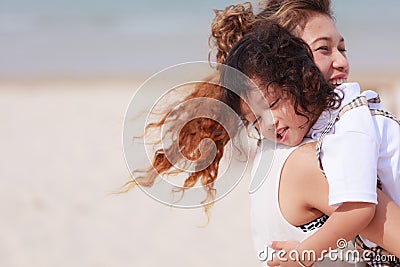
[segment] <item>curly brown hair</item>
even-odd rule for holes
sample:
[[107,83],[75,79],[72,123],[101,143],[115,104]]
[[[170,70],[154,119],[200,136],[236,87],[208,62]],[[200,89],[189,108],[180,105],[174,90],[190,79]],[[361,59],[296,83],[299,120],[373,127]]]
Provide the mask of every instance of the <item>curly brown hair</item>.
[[[328,83],[324,78],[313,60],[313,53],[305,42],[277,24],[264,20],[257,23],[251,33],[246,34],[231,50],[224,64],[241,72],[254,82],[264,94],[268,94],[271,87],[279,91],[278,95],[292,98],[295,113],[307,118],[307,122],[316,120],[324,110],[337,108],[340,106],[341,98]],[[254,89],[254,85],[250,84],[248,80],[238,77],[236,73],[225,67],[221,69],[221,84],[228,89],[224,91],[224,101],[244,119],[241,108],[241,97],[246,98],[248,90]]]
[[[173,109],[174,104],[165,111],[158,122],[146,125],[146,134],[153,131],[157,131],[168,124],[169,130],[176,138],[171,141],[179,146],[173,145],[159,149],[154,152],[152,164],[148,169],[133,171],[134,179],[127,182],[122,190],[127,191],[137,185],[148,187],[152,186],[159,175],[182,173],[174,168],[174,159],[167,158],[166,155],[181,152],[186,157],[195,159],[200,157],[198,146],[203,139],[208,138],[214,141],[218,151],[211,163],[205,168],[199,168],[202,162],[198,160],[199,170],[188,174],[181,191],[191,187],[200,179],[206,194],[204,205],[207,215],[215,197],[214,183],[217,177],[220,162],[224,154],[225,147],[231,138],[226,130],[218,121],[223,121],[225,127],[231,127],[239,131],[228,118],[224,118],[222,113],[216,108],[211,108],[206,105],[200,105],[187,110],[182,110],[175,115],[176,121],[167,121]],[[296,31],[297,25],[304,26],[308,19],[314,12],[327,15],[331,17],[330,0],[269,0],[260,6],[262,11],[256,15],[251,4],[246,3],[229,6],[223,10],[215,10],[215,17],[212,23],[209,41],[210,48],[209,59],[211,61],[212,50],[216,49],[216,62],[223,64],[232,47],[246,34],[252,31],[257,21],[268,19],[276,22],[291,31]],[[182,101],[203,97],[219,100],[223,100],[223,88],[215,84],[219,76],[208,77],[208,82],[199,83]],[[190,121],[182,128],[182,124],[185,117],[200,111],[212,112],[218,119],[200,118]]]
[[253,5],[249,2],[246,3],[228,6],[223,10],[214,10],[215,16],[211,26],[211,33],[209,40],[210,51],[208,57],[211,61],[211,55],[213,50],[216,49],[216,63],[224,63],[228,53],[231,49],[246,33],[250,32],[256,19],[256,18],[253,12]]
[[[213,99],[217,100],[222,99],[223,88],[218,85],[217,75],[208,77],[204,82],[197,83],[193,90],[186,95],[170,105],[163,114],[160,120],[146,125],[145,130],[145,136],[155,132],[159,132],[161,128],[166,129],[162,139],[169,138],[173,140],[168,140],[169,146],[164,146],[155,150],[152,162],[150,167],[146,169],[134,170],[132,174],[134,179],[128,181],[122,188],[120,192],[126,192],[137,186],[149,187],[153,186],[156,180],[159,175],[176,175],[186,173],[180,168],[175,168],[175,166],[184,166],[188,162],[195,162],[195,171],[188,174],[186,179],[181,187],[177,187],[174,191],[183,193],[186,189],[193,187],[199,180],[205,191],[206,196],[203,202],[205,211],[208,217],[208,212],[212,205],[215,198],[215,191],[214,184],[218,176],[219,166],[221,160],[224,154],[226,145],[231,139],[230,135],[235,135],[238,130],[237,123],[230,117],[226,113],[221,111],[219,106],[204,102],[198,101],[182,108],[175,108],[181,103],[195,99]],[[214,142],[215,148],[211,147],[200,147],[201,143],[204,139],[209,139]],[[166,140],[155,140],[156,145]],[[197,116],[197,114],[202,114],[202,116]]]

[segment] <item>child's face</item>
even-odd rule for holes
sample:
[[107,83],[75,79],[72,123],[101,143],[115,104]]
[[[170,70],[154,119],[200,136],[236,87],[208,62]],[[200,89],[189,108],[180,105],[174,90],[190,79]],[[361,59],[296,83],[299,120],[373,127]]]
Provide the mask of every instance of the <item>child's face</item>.
[[[295,146],[301,143],[311,126],[311,119],[308,123],[306,117],[296,114],[294,108],[292,99],[281,95],[270,88],[269,92],[263,96],[260,90],[255,89],[248,92],[247,99],[249,107],[243,104],[242,107],[243,114],[247,121],[255,127],[262,136],[264,138],[289,146]],[[253,112],[249,109],[251,108]]]
[[308,20],[302,33],[299,37],[303,39],[310,47],[314,56],[314,61],[326,80],[334,87],[335,87],[346,81],[350,70],[349,64],[346,55],[345,43],[343,38],[338,31],[334,22],[332,19],[325,15],[320,14],[316,14]]

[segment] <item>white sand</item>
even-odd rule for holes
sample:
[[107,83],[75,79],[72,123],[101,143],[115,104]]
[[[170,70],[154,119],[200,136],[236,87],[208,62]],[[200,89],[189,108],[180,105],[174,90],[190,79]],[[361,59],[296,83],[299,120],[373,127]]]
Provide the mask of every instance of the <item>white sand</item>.
[[[242,181],[236,189],[216,205],[212,212],[212,222],[205,228],[199,227],[207,220],[201,209],[177,209],[168,207],[155,201],[138,189],[124,195],[107,195],[126,181],[129,176],[122,153],[122,123],[126,108],[139,82],[133,81],[111,81],[100,82],[83,81],[13,82],[1,82],[0,87],[0,146],[1,150],[0,171],[1,182],[0,191],[0,266],[43,267],[135,266],[139,267],[164,266],[232,266],[259,266],[253,250],[249,222],[248,181]],[[399,97],[398,90],[388,90],[384,100],[390,99],[390,106],[398,109]],[[397,93],[397,97],[393,98],[393,92]]]
[[154,266],[259,266],[253,251],[249,223],[248,182],[243,182],[213,209],[211,222],[206,228],[198,227],[207,221],[201,209],[187,210],[170,208],[155,201],[138,189],[124,195],[107,195],[125,182],[129,175],[122,155],[122,125],[124,113],[133,93],[138,86],[138,82],[128,81],[82,82],[57,81],[12,83],[3,81],[0,85],[0,145],[1,149],[0,172],[1,181],[0,192],[0,266],[36,267],[125,266],[149,267]]

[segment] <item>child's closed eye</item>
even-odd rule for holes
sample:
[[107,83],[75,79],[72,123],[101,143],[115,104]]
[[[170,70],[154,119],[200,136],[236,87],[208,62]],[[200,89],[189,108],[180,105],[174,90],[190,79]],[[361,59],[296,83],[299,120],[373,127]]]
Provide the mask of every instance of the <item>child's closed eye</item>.
[[253,127],[260,121],[261,117],[262,116],[260,116],[256,117],[256,118],[252,123],[251,121],[251,126],[253,126]]
[[277,103],[279,102],[280,98],[277,99],[271,103],[269,104],[269,108],[272,109],[272,108],[276,107]]

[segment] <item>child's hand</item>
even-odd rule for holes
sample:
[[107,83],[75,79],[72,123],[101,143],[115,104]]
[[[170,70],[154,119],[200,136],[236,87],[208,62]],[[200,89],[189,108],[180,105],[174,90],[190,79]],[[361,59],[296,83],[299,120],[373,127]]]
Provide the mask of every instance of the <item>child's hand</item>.
[[297,241],[288,240],[290,241],[274,241],[269,244],[269,247],[275,250],[278,253],[274,253],[273,258],[272,260],[267,262],[268,267],[269,266],[273,266],[292,267],[297,267],[301,266],[304,267],[304,263],[296,261],[299,259],[302,260],[297,250],[297,246],[301,243]]

